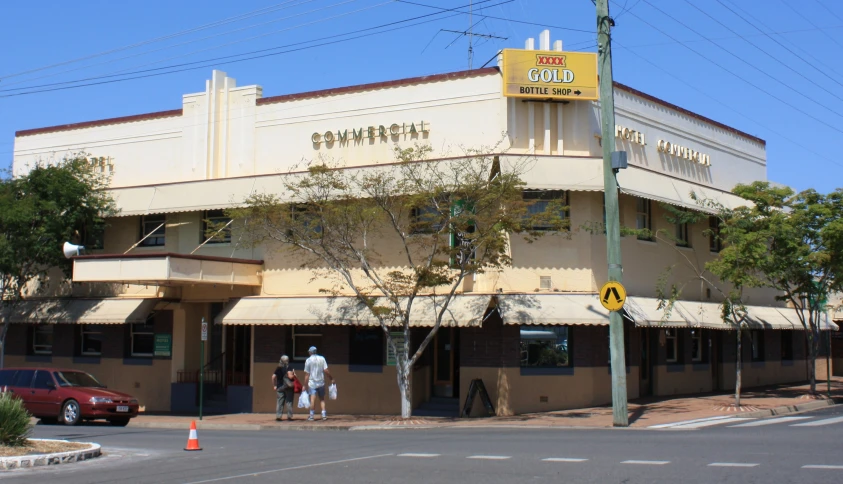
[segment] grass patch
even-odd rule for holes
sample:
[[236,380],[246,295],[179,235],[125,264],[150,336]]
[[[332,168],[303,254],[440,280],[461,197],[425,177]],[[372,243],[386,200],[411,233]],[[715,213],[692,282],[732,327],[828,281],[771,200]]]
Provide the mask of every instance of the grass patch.
[[27,440],[25,445],[12,447],[0,445],[0,457],[13,457],[40,454],[54,453],[85,449],[91,445],[81,443],[57,441],[47,441]]

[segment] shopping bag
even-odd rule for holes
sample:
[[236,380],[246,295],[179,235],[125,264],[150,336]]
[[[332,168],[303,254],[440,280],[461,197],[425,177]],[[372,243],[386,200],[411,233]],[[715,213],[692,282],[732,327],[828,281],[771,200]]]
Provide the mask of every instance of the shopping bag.
[[294,393],[301,393],[303,389],[303,387],[301,383],[297,377],[294,377],[293,384]]
[[306,390],[302,390],[299,397],[298,408],[310,408],[310,396],[308,391]]
[[334,400],[338,399],[337,398],[337,389],[336,384],[332,383],[329,387],[328,391],[329,399]]

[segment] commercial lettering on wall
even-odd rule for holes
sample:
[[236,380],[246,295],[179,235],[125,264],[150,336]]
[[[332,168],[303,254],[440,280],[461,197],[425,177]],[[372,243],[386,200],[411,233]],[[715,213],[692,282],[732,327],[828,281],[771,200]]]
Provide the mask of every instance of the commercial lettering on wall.
[[311,139],[312,143],[316,145],[322,144],[331,145],[337,142],[341,144],[346,144],[350,141],[355,142],[361,142],[365,139],[399,138],[402,135],[413,137],[414,136],[420,136],[430,132],[430,123],[422,121],[418,123],[414,122],[409,123],[393,123],[389,125],[383,125],[346,129],[340,129],[336,131],[327,131],[323,133],[316,132],[312,134]]
[[659,138],[657,146],[659,152],[669,155],[685,159],[699,164],[703,166],[711,166],[710,156],[708,155],[680,145],[660,139]]
[[646,145],[644,133],[639,131],[628,128],[620,125],[615,125],[615,137],[624,140],[629,141],[632,143],[638,144],[642,146]]
[[504,49],[502,54],[503,82],[503,96],[547,100],[598,100],[597,53],[550,51],[541,51],[510,49]]

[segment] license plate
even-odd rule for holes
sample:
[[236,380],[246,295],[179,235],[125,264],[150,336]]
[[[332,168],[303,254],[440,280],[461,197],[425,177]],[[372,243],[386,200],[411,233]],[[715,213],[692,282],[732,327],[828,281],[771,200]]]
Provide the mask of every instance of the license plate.
[[127,406],[117,406],[116,411],[119,412],[127,412],[129,411],[129,407]]

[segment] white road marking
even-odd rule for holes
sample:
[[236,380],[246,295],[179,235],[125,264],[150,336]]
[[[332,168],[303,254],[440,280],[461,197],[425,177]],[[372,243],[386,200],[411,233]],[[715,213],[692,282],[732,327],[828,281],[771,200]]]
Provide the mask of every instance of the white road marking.
[[717,420],[700,422],[675,426],[670,428],[689,429],[694,429],[701,428],[728,423],[733,423],[751,420],[756,420],[752,418],[736,417],[728,417],[726,418]]
[[801,467],[804,469],[816,469],[837,470],[843,470],[843,465],[805,465]]
[[422,453],[405,453],[403,454],[398,454],[398,457],[406,457],[425,458],[429,458],[438,457],[442,454]]
[[664,424],[655,425],[647,427],[651,429],[670,428],[675,426],[700,422],[719,420],[730,418],[734,418],[730,416],[716,416],[718,417],[713,417],[696,419],[684,421],[675,422]]
[[658,461],[638,460],[627,460],[620,463],[623,464],[648,465],[665,465],[670,463],[670,461]]
[[738,467],[747,468],[756,467],[760,464],[756,463],[737,463],[719,462],[711,463],[707,466],[714,467]]
[[843,422],[843,417],[836,417],[832,418],[814,421],[798,424],[794,424],[790,426],[797,427],[806,427],[821,426],[833,424]]
[[580,458],[544,458],[546,459],[542,459],[542,461],[549,462],[583,462],[588,461],[588,459]]
[[466,458],[470,459],[489,460],[506,460],[511,458],[511,456],[506,456],[484,455],[476,455],[474,456],[470,456]]
[[191,482],[185,484],[202,484],[212,482],[216,482],[228,480],[240,479],[242,478],[280,472],[326,466],[330,465],[385,457],[395,455],[393,454],[381,454],[376,455],[325,462],[296,466],[282,468],[264,471],[225,477],[211,479]]
[[746,423],[735,425],[727,426],[731,428],[746,427],[753,427],[776,424],[785,422],[794,421],[812,418],[807,416],[792,416],[788,417],[783,417],[766,419],[753,422]]

